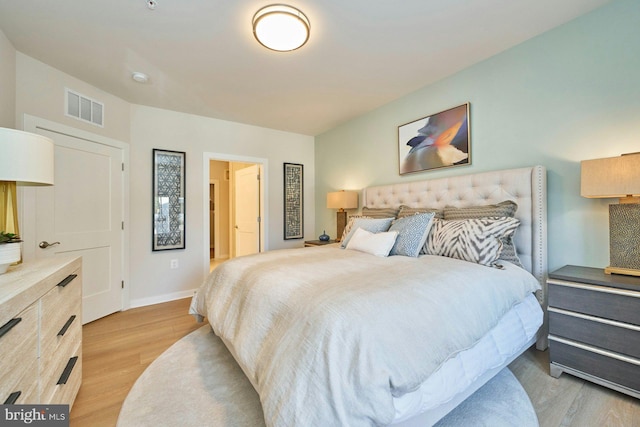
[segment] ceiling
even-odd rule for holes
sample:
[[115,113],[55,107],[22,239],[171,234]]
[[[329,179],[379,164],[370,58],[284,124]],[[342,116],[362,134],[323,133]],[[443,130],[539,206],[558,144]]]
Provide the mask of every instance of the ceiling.
[[[147,9],[147,0],[0,0],[0,28],[17,50],[129,102],[309,135],[316,135],[454,73],[609,2],[611,0],[382,0],[293,0],[288,3],[302,10],[312,23],[310,41],[298,51],[279,53],[265,49],[253,37],[251,25],[253,14],[271,0],[157,0],[156,10]],[[130,76],[136,70],[150,75],[148,84],[135,83]]]

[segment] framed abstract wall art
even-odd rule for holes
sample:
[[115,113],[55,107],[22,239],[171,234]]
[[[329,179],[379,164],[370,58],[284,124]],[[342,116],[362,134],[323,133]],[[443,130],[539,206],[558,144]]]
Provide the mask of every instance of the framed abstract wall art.
[[152,221],[153,225],[152,246],[153,251],[177,249],[185,249],[185,160],[186,154],[183,152],[153,149],[153,214]]
[[470,135],[469,102],[459,106],[433,114],[405,124],[398,127],[399,175],[448,167],[471,164],[470,150],[471,146]]
[[284,163],[284,239],[303,239],[303,164]]

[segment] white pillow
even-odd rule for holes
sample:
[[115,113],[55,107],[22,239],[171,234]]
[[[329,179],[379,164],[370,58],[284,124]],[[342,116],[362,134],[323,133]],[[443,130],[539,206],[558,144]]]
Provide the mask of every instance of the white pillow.
[[357,228],[354,232],[346,247],[346,249],[364,252],[381,257],[387,257],[395,242],[398,235],[396,231],[375,233],[370,232],[361,228]]

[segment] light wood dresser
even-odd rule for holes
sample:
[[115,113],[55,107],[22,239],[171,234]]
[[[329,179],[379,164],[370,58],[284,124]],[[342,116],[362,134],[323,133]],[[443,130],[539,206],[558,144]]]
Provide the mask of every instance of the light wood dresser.
[[0,276],[0,404],[67,404],[72,405],[81,383],[82,349],[81,307],[82,301],[82,284],[81,257],[54,257],[10,267],[7,273]]

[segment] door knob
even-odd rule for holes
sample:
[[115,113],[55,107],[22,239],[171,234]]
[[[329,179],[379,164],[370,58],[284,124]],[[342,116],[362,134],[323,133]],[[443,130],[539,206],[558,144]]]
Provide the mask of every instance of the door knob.
[[43,249],[45,249],[51,246],[57,245],[61,243],[59,242],[48,243],[47,241],[41,241],[38,246]]

